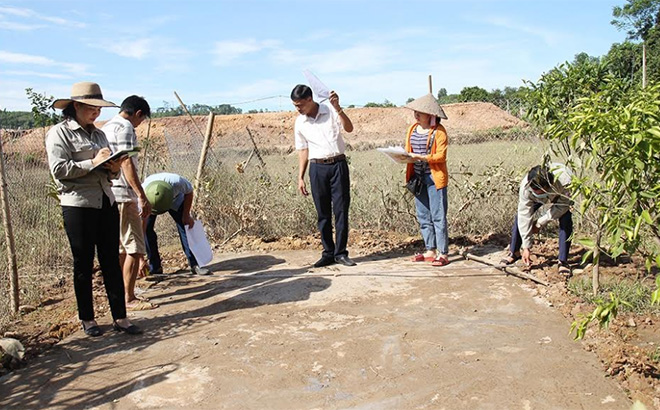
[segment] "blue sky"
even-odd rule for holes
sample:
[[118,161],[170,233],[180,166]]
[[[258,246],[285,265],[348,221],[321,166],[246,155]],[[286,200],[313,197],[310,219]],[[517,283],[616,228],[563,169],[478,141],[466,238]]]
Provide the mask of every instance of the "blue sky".
[[[625,41],[625,34],[610,24],[613,6],[625,4],[625,0],[476,0],[472,1],[360,0],[303,1],[283,0],[187,0],[150,0],[136,1],[74,0],[0,1],[0,108],[10,110],[30,110],[25,87],[58,98],[69,97],[72,83],[91,80],[100,84],[106,98],[116,103],[132,93],[144,96],[153,108],[177,104],[174,91],[188,104],[232,104],[246,111],[250,109],[292,110],[288,95],[295,84],[307,82],[301,70],[310,69],[331,89],[337,90],[342,105],[389,101],[401,106],[410,97],[418,97],[428,92],[428,74],[433,76],[434,94],[441,87],[455,94],[468,85],[488,89],[523,86],[522,79],[536,81],[544,72],[584,51],[593,56],[605,55],[613,43]],[[113,109],[104,109],[103,119],[117,112]]]

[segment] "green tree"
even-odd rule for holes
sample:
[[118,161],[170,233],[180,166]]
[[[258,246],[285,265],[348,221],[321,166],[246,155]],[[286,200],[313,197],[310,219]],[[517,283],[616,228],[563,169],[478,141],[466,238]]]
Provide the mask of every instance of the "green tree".
[[630,79],[630,82],[641,83],[642,55],[642,45],[627,41],[623,43],[616,43],[612,45],[608,53],[604,58],[613,74],[617,77]]
[[[641,40],[646,49],[646,74],[648,82],[660,82],[660,0],[628,0],[623,7],[614,7],[613,12],[614,19],[610,22],[621,30],[626,30],[628,40]],[[620,66],[625,67],[625,63],[618,63],[617,56],[630,62],[628,74],[633,81],[640,82],[642,75],[641,71],[642,45],[625,45],[612,49],[608,55],[615,67]],[[625,54],[636,53],[630,56]]]
[[471,87],[466,87],[462,89],[459,95],[461,101],[488,101],[489,97],[489,93],[485,89],[475,86]]
[[[654,261],[660,267],[660,200],[660,104],[660,84],[641,90],[626,79],[618,78],[609,71],[607,63],[581,59],[574,64],[566,63],[544,75],[537,84],[531,84],[531,118],[543,127],[543,134],[550,142],[555,153],[563,157],[575,172],[572,185],[579,208],[584,232],[579,233],[579,242],[589,249],[584,259],[591,257],[594,261],[593,286],[595,294],[599,284],[599,255],[604,251],[614,258],[624,253],[640,252],[646,257],[648,269]],[[583,227],[590,227],[589,232]]]
[[25,90],[32,107],[31,111],[34,118],[34,126],[39,127],[44,127],[55,124],[60,120],[60,116],[56,114],[52,106],[54,100],[54,96],[48,96],[36,92],[31,88],[27,88]]
[[9,111],[5,110],[0,111],[0,128],[7,129],[29,129],[34,127],[34,120],[32,112],[24,111]]
[[383,103],[368,102],[368,103],[363,106],[368,108],[371,107],[390,108],[396,107],[396,105],[392,103],[387,99],[385,99]]
[[627,31],[628,38],[632,40],[636,39],[647,40],[652,30],[660,24],[660,0],[627,0],[623,7],[617,6],[613,8],[613,13],[614,18],[610,23],[619,29]]

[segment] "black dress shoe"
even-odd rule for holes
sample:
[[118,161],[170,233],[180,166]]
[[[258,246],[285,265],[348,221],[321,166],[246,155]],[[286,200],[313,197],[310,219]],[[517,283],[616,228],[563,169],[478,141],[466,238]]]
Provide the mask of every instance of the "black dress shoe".
[[103,333],[103,332],[98,325],[94,325],[87,328],[85,327],[84,323],[82,323],[82,327],[84,331],[85,334],[92,337],[98,337],[104,334]]
[[113,325],[114,330],[120,332],[124,332],[130,335],[138,335],[143,333],[141,329],[137,326],[132,324],[127,327],[122,327],[115,321],[114,320]]
[[327,257],[323,256],[316,262],[315,262],[313,266],[319,268],[317,267],[322,267],[334,264],[335,262],[335,260],[331,257]]
[[342,255],[342,256],[335,257],[335,260],[336,262],[346,266],[354,266],[357,264],[347,256],[346,255]]

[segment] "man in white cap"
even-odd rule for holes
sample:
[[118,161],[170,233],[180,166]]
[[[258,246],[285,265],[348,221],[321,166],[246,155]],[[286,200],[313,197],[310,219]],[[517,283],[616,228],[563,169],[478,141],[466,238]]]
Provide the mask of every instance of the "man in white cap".
[[[296,119],[294,129],[296,148],[299,154],[299,165],[298,188],[302,195],[308,195],[304,179],[308,163],[311,163],[309,173],[312,195],[317,212],[319,229],[323,248],[322,256],[313,266],[320,267],[338,263],[348,266],[354,266],[355,262],[348,257],[347,247],[349,226],[348,222],[350,199],[350,185],[349,170],[344,152],[345,146],[340,130],[351,133],[354,125],[339,104],[339,97],[334,91],[330,92],[329,105],[316,103],[313,99],[311,88],[305,85],[298,85],[291,91],[291,99],[300,115]],[[336,241],[333,241],[332,212],[335,218]]]

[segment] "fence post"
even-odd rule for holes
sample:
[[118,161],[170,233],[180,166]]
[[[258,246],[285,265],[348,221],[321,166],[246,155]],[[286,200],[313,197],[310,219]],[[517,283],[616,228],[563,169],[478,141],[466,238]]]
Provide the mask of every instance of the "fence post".
[[9,207],[8,201],[7,188],[5,169],[5,159],[2,148],[4,143],[1,133],[0,136],[0,183],[1,187],[0,194],[0,201],[2,208],[3,224],[6,238],[8,261],[11,270],[10,279],[11,306],[14,313],[19,311],[19,293],[18,274],[15,250],[15,246]]
[[142,160],[142,164],[139,177],[142,182],[145,178],[144,174],[147,168],[148,158],[148,151],[151,145],[150,134],[151,122],[151,118],[149,118],[147,130],[145,139],[143,142]]
[[201,154],[194,183],[194,188],[193,203],[190,208],[194,208],[198,194],[200,182],[201,180],[204,167],[209,145],[209,142],[212,134],[214,122],[214,112],[210,111],[208,118],[206,132],[204,136],[204,140]]

